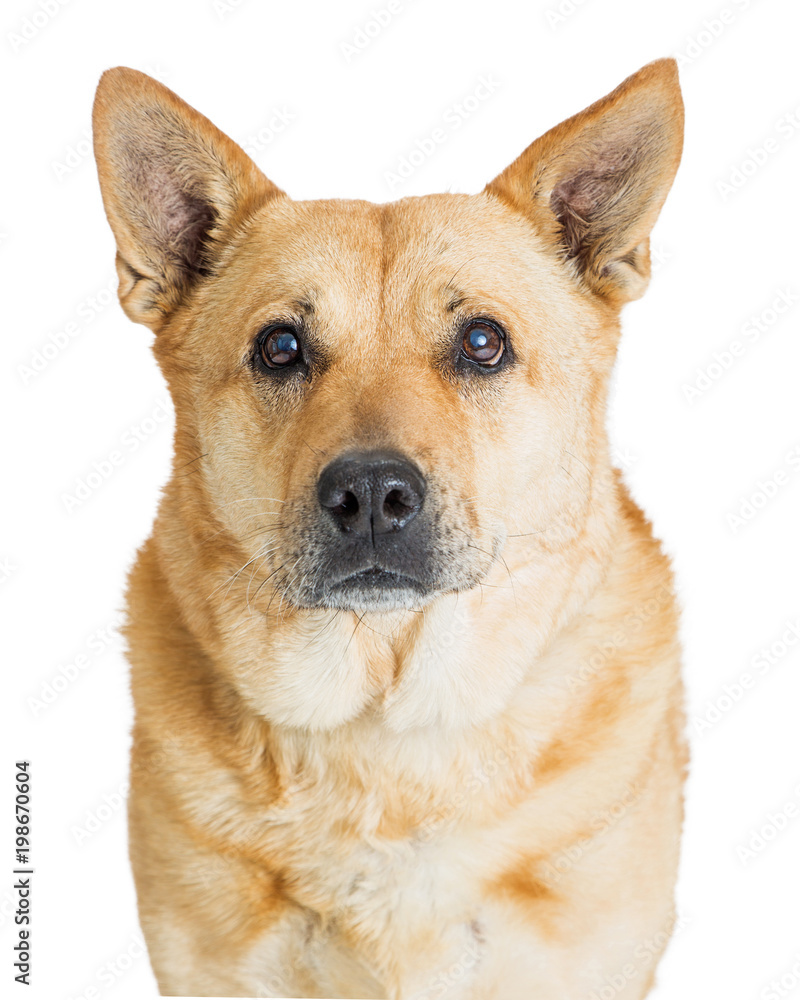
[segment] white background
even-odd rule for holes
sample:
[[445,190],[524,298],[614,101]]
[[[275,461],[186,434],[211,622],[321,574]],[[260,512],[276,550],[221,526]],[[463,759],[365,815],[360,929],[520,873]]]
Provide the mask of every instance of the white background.
[[[255,159],[276,183],[297,198],[362,197],[378,201],[434,191],[477,191],[541,132],[587,105],[652,58],[679,53],[688,125],[683,164],[653,237],[657,270],[646,297],[627,308],[610,427],[634,492],[674,558],[682,600],[693,758],[679,895],[682,925],[661,967],[656,1000],[761,1000],[800,995],[800,710],[799,647],[782,644],[788,625],[800,622],[798,499],[800,470],[788,457],[800,454],[798,212],[800,165],[799,15],[793,0],[637,2],[633,0],[497,0],[472,7],[454,0],[394,0],[395,14],[362,50],[346,51],[385,1],[336,3],[50,0],[4,3],[2,15],[3,195],[0,217],[4,364],[0,372],[4,436],[0,604],[4,619],[1,791],[9,821],[0,825],[0,994],[38,998],[146,998],[157,992],[139,941],[122,803],[132,714],[124,659],[114,634],[125,573],[150,526],[169,462],[171,416],[146,329],[127,322],[113,295],[113,241],[104,217],[88,140],[93,92],[102,69],[123,63],[157,76],[246,147],[256,137]],[[33,761],[33,988],[13,983],[11,904],[13,760]],[[437,126],[448,139],[399,186],[386,177]],[[70,511],[64,498],[116,449],[126,460]],[[444,117],[472,94],[483,75],[498,81],[493,93],[453,129]],[[77,330],[64,347],[32,361],[72,322]],[[761,505],[737,527],[728,518],[747,499]],[[726,369],[712,367],[736,340],[745,348]],[[708,387],[692,401],[685,394],[705,371]],[[762,827],[765,838],[746,858],[741,850]],[[269,132],[278,111],[287,120],[281,132]],[[737,688],[743,671],[755,678],[750,689]],[[783,293],[785,314],[770,310]],[[765,330],[755,342],[751,317]]]

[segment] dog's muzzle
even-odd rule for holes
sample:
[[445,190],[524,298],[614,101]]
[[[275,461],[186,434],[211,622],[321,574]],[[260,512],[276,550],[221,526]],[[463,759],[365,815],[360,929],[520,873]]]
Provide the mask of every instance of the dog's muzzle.
[[317,588],[324,603],[337,607],[386,606],[398,603],[405,604],[415,595],[424,595],[430,587],[431,517],[425,507],[426,481],[421,471],[401,454],[378,451],[349,453],[336,459],[324,468],[316,485],[327,557],[326,571]]

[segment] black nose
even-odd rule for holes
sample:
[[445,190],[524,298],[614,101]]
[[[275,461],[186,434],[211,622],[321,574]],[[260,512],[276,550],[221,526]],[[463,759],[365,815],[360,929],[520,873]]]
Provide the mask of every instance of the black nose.
[[319,479],[317,489],[319,501],[341,531],[363,536],[385,534],[402,530],[419,512],[422,507],[425,493],[425,481],[421,473],[409,462],[401,456],[380,452],[350,454],[335,460],[324,469]]

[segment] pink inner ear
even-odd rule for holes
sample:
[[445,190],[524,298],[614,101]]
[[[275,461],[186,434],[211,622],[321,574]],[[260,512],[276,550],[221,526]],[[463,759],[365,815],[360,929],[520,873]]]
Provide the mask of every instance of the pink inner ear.
[[556,201],[564,205],[573,213],[582,217],[587,220],[592,216],[601,202],[606,197],[613,183],[611,174],[598,174],[590,171],[586,171],[562,181],[554,188],[551,197],[551,203]]
[[564,242],[568,257],[577,258],[585,254],[587,242],[594,218],[613,185],[608,175],[600,175],[587,171],[564,180],[555,186],[551,194],[550,205],[562,229]]
[[178,266],[197,272],[203,272],[204,257],[203,249],[216,219],[216,214],[209,202],[192,190],[192,181],[184,179],[161,158],[144,156],[131,165],[131,180],[141,199],[143,221],[148,230],[148,235],[157,249]]
[[624,193],[636,164],[636,159],[632,149],[616,152],[607,152],[587,160],[586,166],[562,178],[553,188],[550,199],[550,206],[563,230],[565,248],[569,257],[584,260],[590,256],[593,243],[604,228],[604,218],[616,205],[620,196]]

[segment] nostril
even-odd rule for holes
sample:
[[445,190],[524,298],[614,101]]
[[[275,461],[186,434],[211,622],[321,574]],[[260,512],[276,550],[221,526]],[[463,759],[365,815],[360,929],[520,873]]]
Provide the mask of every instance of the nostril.
[[386,517],[393,520],[405,518],[417,505],[414,499],[406,492],[400,489],[393,489],[387,495],[384,500],[383,509]]
[[354,519],[359,513],[360,505],[357,497],[352,491],[344,489],[333,489],[324,496],[320,496],[320,501],[324,507],[328,509],[337,520],[346,521]]
[[341,501],[332,509],[343,518],[353,518],[359,513],[359,502],[355,494],[350,491],[344,491]]

